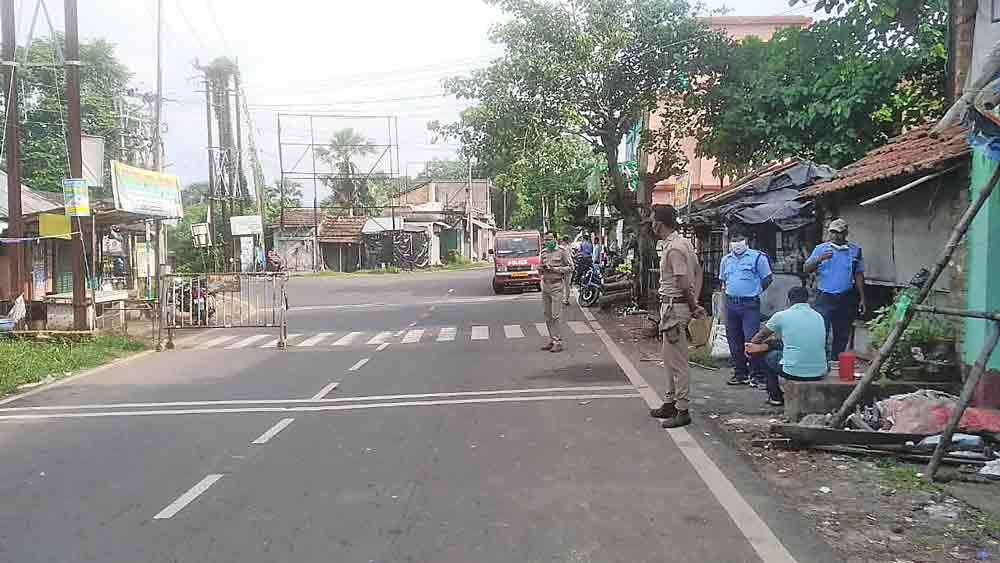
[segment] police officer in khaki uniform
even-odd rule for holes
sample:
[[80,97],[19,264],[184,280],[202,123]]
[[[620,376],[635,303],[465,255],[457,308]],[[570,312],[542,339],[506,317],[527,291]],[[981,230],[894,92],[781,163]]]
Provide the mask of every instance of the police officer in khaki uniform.
[[539,271],[542,275],[542,293],[545,318],[550,338],[548,343],[540,349],[554,352],[561,352],[563,348],[560,330],[560,320],[563,303],[563,283],[572,273],[574,266],[568,250],[563,249],[558,246],[555,234],[550,230],[544,237],[544,248],[541,255]]
[[660,285],[659,292],[661,299],[659,330],[662,336],[662,352],[666,374],[666,385],[665,402],[660,408],[651,410],[651,416],[663,419],[662,427],[673,428],[690,424],[689,403],[689,354],[687,334],[687,327],[690,319],[703,317],[706,313],[697,301],[702,285],[702,270],[693,247],[678,231],[677,215],[674,206],[655,207],[652,228],[657,237],[665,242],[660,263]]

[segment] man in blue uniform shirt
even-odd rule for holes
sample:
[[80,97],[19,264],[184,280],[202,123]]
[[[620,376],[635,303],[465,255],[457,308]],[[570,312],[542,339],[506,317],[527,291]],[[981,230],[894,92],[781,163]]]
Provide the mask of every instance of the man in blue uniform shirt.
[[740,232],[734,232],[730,238],[730,252],[722,258],[719,271],[719,278],[724,285],[725,301],[725,318],[728,342],[735,372],[727,384],[734,385],[750,384],[752,374],[762,378],[762,369],[759,358],[749,358],[745,352],[745,345],[759,331],[761,318],[760,307],[760,297],[763,292],[774,280],[767,256],[762,252],[748,247],[747,236]]
[[836,361],[840,353],[846,349],[860,305],[865,314],[869,311],[864,291],[864,261],[861,248],[857,245],[847,241],[848,225],[844,219],[834,219],[829,225],[830,240],[817,246],[804,265],[804,272],[809,273],[816,272],[818,293],[816,299],[815,308],[824,318],[827,330],[831,335],[830,359]]

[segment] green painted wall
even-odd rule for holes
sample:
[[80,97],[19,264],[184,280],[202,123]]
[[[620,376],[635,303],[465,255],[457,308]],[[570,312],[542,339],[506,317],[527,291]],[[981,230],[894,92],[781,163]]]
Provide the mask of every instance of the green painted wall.
[[[966,240],[968,252],[966,263],[967,305],[970,310],[1000,311],[1000,189],[995,189],[989,200],[979,212],[971,226]],[[976,360],[985,339],[988,320],[966,320],[963,353],[964,361],[971,365]],[[975,149],[973,154],[971,198],[975,197],[988,181],[997,166],[997,162],[988,160],[980,149]],[[1000,369],[1000,347],[991,356],[989,369]]]

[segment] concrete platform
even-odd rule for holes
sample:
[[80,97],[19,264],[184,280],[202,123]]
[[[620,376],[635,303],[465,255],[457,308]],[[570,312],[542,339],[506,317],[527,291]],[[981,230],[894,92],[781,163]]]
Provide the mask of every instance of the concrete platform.
[[[838,409],[855,387],[856,382],[842,382],[835,373],[821,380],[805,382],[782,380],[781,385],[785,395],[785,415],[792,421],[797,421],[807,414],[824,414]],[[943,383],[895,381],[878,381],[867,390],[862,399],[862,404],[869,404],[889,397],[893,395],[909,393],[922,389],[931,389],[958,395],[960,391],[960,384],[955,382]]]

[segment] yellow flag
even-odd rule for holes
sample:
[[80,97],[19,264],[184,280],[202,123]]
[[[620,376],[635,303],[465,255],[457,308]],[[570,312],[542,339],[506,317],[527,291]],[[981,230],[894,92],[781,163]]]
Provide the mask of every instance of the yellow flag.
[[70,240],[71,226],[70,217],[66,215],[58,214],[41,213],[39,216],[39,226],[40,236],[60,238]]

